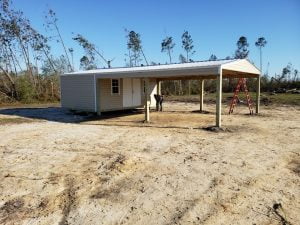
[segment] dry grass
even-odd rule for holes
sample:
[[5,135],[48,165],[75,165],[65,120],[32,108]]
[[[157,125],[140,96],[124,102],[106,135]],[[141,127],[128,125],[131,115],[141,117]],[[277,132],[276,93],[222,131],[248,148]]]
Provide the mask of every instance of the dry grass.
[[0,116],[0,125],[13,124],[17,124],[26,123],[37,122],[35,121],[30,119],[24,118],[1,118]]
[[[288,105],[293,106],[297,105],[300,106],[300,94],[282,93],[277,94],[267,93],[262,93],[261,96],[261,104],[264,105]],[[168,96],[166,99],[170,101],[189,102],[199,102],[199,96],[197,95],[193,95],[189,96]],[[206,93],[204,98],[204,102],[207,103],[215,103],[216,95],[215,93]],[[222,95],[223,99],[223,103],[227,103],[228,104],[233,95],[233,93],[223,93]],[[251,91],[250,95],[253,101],[255,101],[256,95],[256,93],[252,92]],[[239,95],[241,100],[245,99],[245,95],[244,93],[240,93]]]

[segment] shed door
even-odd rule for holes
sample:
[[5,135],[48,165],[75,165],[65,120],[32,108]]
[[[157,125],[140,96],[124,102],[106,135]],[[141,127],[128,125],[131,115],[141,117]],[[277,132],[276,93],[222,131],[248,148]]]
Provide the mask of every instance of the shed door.
[[123,81],[123,107],[131,107],[132,105],[132,80],[129,78],[124,78]]
[[123,81],[123,107],[127,107],[140,106],[141,104],[141,83],[139,79],[124,78]]
[[135,106],[140,106],[141,104],[141,84],[140,79],[132,79],[133,94],[133,98],[132,98],[133,100],[132,105]]

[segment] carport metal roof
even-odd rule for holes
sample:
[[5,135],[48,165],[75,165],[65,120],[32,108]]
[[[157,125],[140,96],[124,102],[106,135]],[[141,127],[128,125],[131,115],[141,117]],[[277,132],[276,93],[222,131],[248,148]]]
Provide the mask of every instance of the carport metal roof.
[[140,78],[154,78],[162,80],[167,79],[192,79],[201,76],[205,77],[205,79],[215,79],[219,75],[222,69],[223,78],[232,77],[255,77],[259,76],[260,72],[255,66],[246,59],[230,59],[228,60],[204,61],[197,62],[183,63],[177,64],[155,65],[149,66],[129,67],[115,68],[99,69],[69,73],[64,74],[63,76],[76,75],[95,75],[96,78]]

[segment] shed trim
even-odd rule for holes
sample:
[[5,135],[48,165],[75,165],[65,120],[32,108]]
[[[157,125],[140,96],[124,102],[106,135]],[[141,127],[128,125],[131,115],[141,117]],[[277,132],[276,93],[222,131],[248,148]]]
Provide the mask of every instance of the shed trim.
[[97,112],[97,92],[96,88],[97,88],[96,76],[94,74],[94,111]]

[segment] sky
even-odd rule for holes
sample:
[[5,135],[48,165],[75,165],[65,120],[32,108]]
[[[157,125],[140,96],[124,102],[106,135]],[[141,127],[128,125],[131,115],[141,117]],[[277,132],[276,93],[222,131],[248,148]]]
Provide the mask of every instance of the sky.
[[[167,36],[172,36],[176,45],[172,54],[173,62],[178,62],[179,54],[184,53],[181,42],[181,35],[186,30],[190,33],[194,42],[194,49],[196,53],[192,56],[192,60],[206,60],[214,53],[219,59],[234,55],[236,48],[236,43],[240,36],[246,36],[250,45],[249,48],[250,52],[249,59],[259,67],[259,52],[254,42],[261,36],[265,37],[268,43],[263,50],[263,72],[268,71],[270,76],[281,73],[283,67],[291,63],[295,69],[300,70],[300,0],[192,0],[153,0],[149,1],[139,0],[51,0],[13,0],[14,8],[23,11],[34,27],[44,34],[49,35],[43,26],[45,13],[50,8],[54,10],[58,18],[58,24],[63,38],[68,48],[73,48],[75,68],[79,70],[79,60],[84,54],[82,49],[72,38],[78,33],[84,36],[98,47],[107,59],[114,59],[112,66],[125,66],[125,55],[127,51],[125,29],[137,31],[141,36],[143,49],[149,62],[164,63],[168,62],[167,54],[161,52],[161,41]],[[52,49],[56,56],[63,54],[63,49],[58,43]]]

